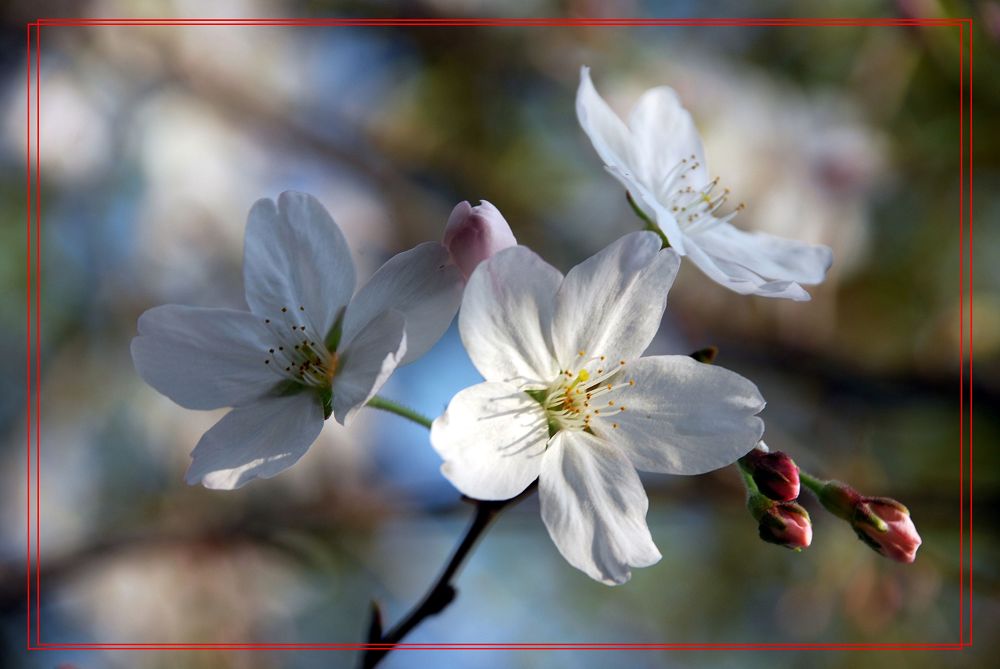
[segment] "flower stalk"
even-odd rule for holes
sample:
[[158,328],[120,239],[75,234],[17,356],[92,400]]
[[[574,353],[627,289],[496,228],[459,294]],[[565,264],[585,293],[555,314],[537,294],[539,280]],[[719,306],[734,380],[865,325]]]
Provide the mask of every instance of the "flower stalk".
[[379,396],[375,396],[367,402],[367,406],[394,414],[429,429],[431,428],[433,421],[429,418],[418,412],[397,402]]
[[633,211],[644,223],[644,229],[655,233],[661,238],[662,248],[669,248],[671,245],[666,235],[663,231],[639,206],[630,192],[626,192],[626,197],[629,204]]

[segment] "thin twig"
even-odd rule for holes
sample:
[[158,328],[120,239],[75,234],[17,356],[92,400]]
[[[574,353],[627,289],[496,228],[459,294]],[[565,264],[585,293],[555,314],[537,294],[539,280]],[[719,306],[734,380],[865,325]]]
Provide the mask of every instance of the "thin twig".
[[455,598],[457,592],[452,582],[462,565],[471,554],[478,541],[499,513],[509,506],[534,492],[536,485],[534,484],[514,499],[498,501],[488,501],[472,500],[475,505],[475,515],[460,543],[437,579],[419,603],[396,625],[385,634],[379,634],[382,622],[375,620],[382,615],[376,603],[372,608],[373,622],[369,629],[374,632],[368,640],[369,644],[385,644],[385,646],[369,648],[362,656],[362,669],[372,669],[408,634],[426,619],[443,611]]

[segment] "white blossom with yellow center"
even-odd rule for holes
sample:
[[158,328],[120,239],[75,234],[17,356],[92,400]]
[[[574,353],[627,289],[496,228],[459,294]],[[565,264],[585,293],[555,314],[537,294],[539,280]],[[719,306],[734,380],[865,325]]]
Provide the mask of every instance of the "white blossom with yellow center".
[[745,232],[730,224],[742,205],[726,214],[720,213],[728,199],[729,190],[719,188],[719,179],[709,177],[701,140],[689,113],[683,108],[675,92],[667,86],[652,88],[643,94],[631,112],[626,125],[597,92],[591,80],[588,68],[583,67],[576,102],[578,120],[610,173],[620,181],[646,216],[653,221],[677,252],[690,258],[699,269],[716,282],[738,293],[807,301],[811,297],[800,284],[821,284],[832,262],[832,252],[828,246],[810,244],[758,232]]
[[397,366],[413,361],[429,349],[448,327],[460,303],[463,281],[460,271],[449,260],[449,252],[441,243],[423,243],[388,260],[355,295],[355,268],[344,235],[321,204],[308,194],[285,192],[275,202],[264,198],[253,205],[248,218],[244,254],[245,297],[250,311],[168,305],[152,308],[141,315],[131,349],[136,370],[148,384],[185,408],[202,410],[233,407],[197,444],[185,480],[218,489],[235,489],[255,478],[270,478],[295,463],[319,435],[325,419],[332,414],[342,425],[382,387]]
[[577,266],[564,276],[526,247],[507,248],[479,265],[466,286],[459,318],[462,341],[485,382],[460,391],[432,427],[431,442],[444,460],[441,472],[463,493],[476,499],[499,500],[515,497],[538,478],[542,518],[554,542],[568,562],[604,584],[624,583],[630,576],[630,568],[650,565],[661,559],[644,520],[649,505],[636,470],[678,474],[700,474],[732,463],[755,446],[764,429],[757,415],[765,405],[755,385],[738,374],[682,356],[640,356],[656,334],[680,260],[673,250],[660,251],[660,238],[650,231],[629,234]]

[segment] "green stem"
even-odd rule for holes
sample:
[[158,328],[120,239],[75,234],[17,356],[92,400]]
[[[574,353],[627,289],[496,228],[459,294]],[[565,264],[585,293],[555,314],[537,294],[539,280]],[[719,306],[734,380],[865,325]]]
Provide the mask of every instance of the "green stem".
[[666,236],[660,228],[637,204],[631,194],[627,192],[627,200],[633,211],[645,224],[645,229],[654,232],[661,238],[662,245],[663,249],[671,246]]
[[432,425],[432,420],[424,415],[398,403],[379,396],[376,396],[367,402],[367,406],[389,412],[405,418],[426,428],[430,429]]
[[742,478],[742,480],[749,496],[752,496],[756,494],[760,494],[759,488],[753,479],[753,477],[749,469],[744,466],[741,462],[737,461],[736,464]]
[[818,478],[799,468],[799,474],[800,482],[810,489],[815,494],[819,496],[822,490],[828,482]]
[[756,521],[761,522],[770,509],[775,505],[775,502],[762,493],[753,478],[751,471],[738,460],[736,464],[747,492],[747,496],[746,505],[749,512]]

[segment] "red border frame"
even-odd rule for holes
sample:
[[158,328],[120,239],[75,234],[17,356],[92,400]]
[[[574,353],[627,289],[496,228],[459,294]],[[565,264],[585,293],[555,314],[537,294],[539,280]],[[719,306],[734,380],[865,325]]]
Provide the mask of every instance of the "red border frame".
[[[477,649],[512,650],[957,650],[973,645],[972,573],[972,224],[972,149],[972,18],[591,18],[430,18],[424,19],[322,18],[227,19],[221,18],[94,18],[90,19],[42,18],[26,24],[26,345],[26,548],[27,650],[356,650],[379,648],[422,650]],[[40,457],[40,165],[40,36],[42,26],[131,26],[135,25],[182,26],[316,26],[339,27],[418,26],[455,27],[478,26],[513,27],[747,26],[752,27],[802,26],[819,27],[848,26],[926,26],[959,28],[959,189],[959,335],[960,379],[959,406],[960,531],[959,554],[959,642],[949,643],[570,643],[453,643],[449,644],[407,643],[396,644],[334,643],[52,643],[40,641]],[[966,279],[969,298],[966,329]],[[34,163],[32,159],[32,128],[34,132]],[[34,93],[34,126],[32,116],[32,89]]]

